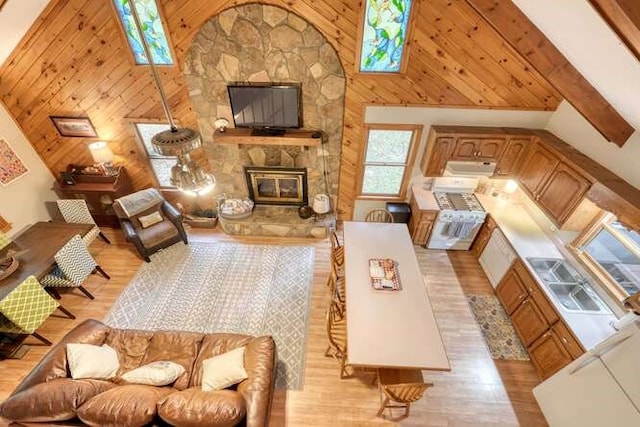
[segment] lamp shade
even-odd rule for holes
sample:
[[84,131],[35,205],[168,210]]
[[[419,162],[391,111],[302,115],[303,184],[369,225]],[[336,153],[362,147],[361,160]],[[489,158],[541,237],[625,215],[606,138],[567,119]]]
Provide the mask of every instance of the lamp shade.
[[325,194],[319,194],[314,197],[313,206],[312,206],[315,213],[320,214],[327,214],[330,210],[330,204],[329,197]]
[[114,157],[113,153],[108,146],[106,142],[102,141],[92,143],[88,145],[93,159],[95,163],[107,163],[112,161]]

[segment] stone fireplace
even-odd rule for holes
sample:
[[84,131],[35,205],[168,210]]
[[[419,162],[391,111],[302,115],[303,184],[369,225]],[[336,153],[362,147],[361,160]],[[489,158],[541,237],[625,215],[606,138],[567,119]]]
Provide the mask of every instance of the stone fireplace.
[[246,182],[250,197],[256,205],[277,205],[300,206],[308,204],[307,187],[307,172],[305,168],[263,167],[254,167],[252,166],[244,168]]
[[[307,200],[318,194],[329,194],[333,200],[337,199],[343,126],[345,79],[343,69],[335,49],[319,31],[300,16],[279,7],[260,4],[247,4],[228,9],[213,17],[202,26],[187,53],[184,71],[190,94],[203,138],[204,146],[211,172],[215,175],[217,182],[213,197],[222,192],[231,197],[251,197],[244,169],[250,167],[266,167],[307,169]],[[215,142],[213,123],[217,117],[223,117],[233,122],[226,85],[235,82],[279,82],[300,83],[302,92],[303,128],[323,132],[323,143],[316,146],[235,144]],[[298,228],[296,209],[289,207],[286,213],[276,206],[258,205],[254,212],[254,217],[264,211],[269,224],[290,221],[289,227]]]

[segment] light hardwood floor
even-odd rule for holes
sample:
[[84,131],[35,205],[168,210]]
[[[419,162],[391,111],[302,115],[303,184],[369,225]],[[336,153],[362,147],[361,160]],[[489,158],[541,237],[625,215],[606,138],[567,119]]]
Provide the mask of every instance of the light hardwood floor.
[[[423,399],[412,406],[410,417],[402,421],[402,425],[431,426],[450,426],[507,425],[542,426],[547,425],[530,391],[539,381],[530,362],[493,361],[484,344],[478,327],[466,303],[465,293],[491,293],[492,289],[477,262],[468,252],[443,252],[416,247],[421,268],[427,280],[427,287],[453,370],[447,373],[425,373],[425,379],[436,385],[428,390]],[[372,383],[374,373],[356,371],[351,379],[339,380],[337,361],[323,356],[326,347],[325,314],[328,296],[325,284],[329,271],[329,244],[327,240],[259,238],[234,238],[220,232],[194,229],[190,231],[190,241],[240,241],[244,243],[311,245],[316,249],[310,320],[308,335],[305,386],[301,391],[276,391],[272,409],[271,426],[353,426],[395,423],[392,419],[375,418],[380,399],[376,388]],[[91,277],[85,287],[97,297],[91,302],[76,290],[63,295],[63,304],[77,316],[76,320],[51,316],[37,332],[55,342],[75,325],[87,318],[102,319],[142,263],[132,246],[125,242],[119,230],[105,229],[113,244],[108,245],[98,239],[91,246],[92,253],[112,277],[109,281],[97,275]],[[4,400],[47,351],[46,346],[34,345],[22,360],[0,360],[0,400]],[[33,337],[28,337],[24,343],[38,343]],[[401,411],[391,414],[398,417]]]

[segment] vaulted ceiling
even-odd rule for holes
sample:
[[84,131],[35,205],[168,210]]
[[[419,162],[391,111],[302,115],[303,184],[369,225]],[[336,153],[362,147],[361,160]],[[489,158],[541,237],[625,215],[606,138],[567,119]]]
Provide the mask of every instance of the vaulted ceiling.
[[[332,44],[338,53],[347,77],[345,120],[340,188],[340,208],[348,217],[352,211],[357,167],[361,153],[364,105],[420,105],[535,110],[554,110],[564,96],[515,44],[465,0],[435,0],[414,2],[414,22],[408,49],[408,67],[405,74],[388,76],[364,75],[356,72],[356,58],[361,4],[359,0],[313,1],[268,0],[263,2],[291,10],[318,28]],[[148,68],[134,64],[111,1],[73,0],[52,0],[47,7],[0,69],[0,97],[38,153],[55,175],[70,163],[87,163],[91,161],[85,138],[62,138],[51,123],[50,116],[89,116],[101,139],[108,141],[118,160],[125,164],[137,188],[149,187],[153,182],[141,149],[136,143],[130,121],[134,118],[163,119],[163,111]],[[252,2],[245,0],[226,0],[213,2],[208,0],[158,0],[179,66],[162,68],[161,75],[173,114],[184,125],[197,126],[181,69],[193,36],[208,19],[226,8]]]

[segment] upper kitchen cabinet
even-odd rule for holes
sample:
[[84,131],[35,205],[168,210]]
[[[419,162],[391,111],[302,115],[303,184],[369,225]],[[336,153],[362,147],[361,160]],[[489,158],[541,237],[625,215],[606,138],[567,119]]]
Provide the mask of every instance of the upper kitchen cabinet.
[[424,176],[441,176],[443,172],[447,161],[450,159],[455,148],[455,136],[442,136],[435,130],[436,126],[432,126],[430,130],[424,155],[421,162],[421,170]]
[[538,192],[545,184],[555,168],[560,162],[559,158],[552,152],[546,149],[538,142],[536,142],[526,158],[523,165],[518,174],[518,178],[521,185],[527,191],[536,199]]
[[544,147],[538,140],[534,145],[526,158],[518,176],[520,183],[533,199],[549,216],[551,220],[559,226],[562,226],[582,199],[591,185],[591,181],[585,177],[555,152]]
[[521,165],[527,151],[531,143],[532,137],[530,136],[508,136],[506,143],[506,147],[503,154],[499,160],[495,173],[495,177],[515,177]]
[[457,160],[497,160],[503,152],[506,146],[506,138],[494,136],[458,136],[455,149],[452,156]]

